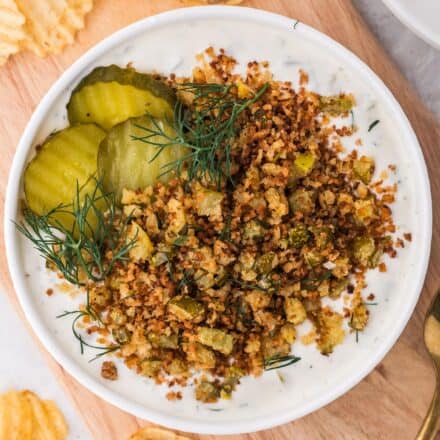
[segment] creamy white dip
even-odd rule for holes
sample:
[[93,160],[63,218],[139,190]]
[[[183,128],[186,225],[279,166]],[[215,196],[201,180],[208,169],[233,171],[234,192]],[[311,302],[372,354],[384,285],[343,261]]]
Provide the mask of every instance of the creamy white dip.
[[[299,69],[306,71],[310,79],[308,88],[322,94],[353,93],[357,103],[353,111],[354,121],[359,130],[353,137],[342,139],[347,151],[354,147],[355,140],[361,137],[363,145],[356,148],[363,154],[372,155],[376,162],[376,176],[390,164],[397,164],[397,173],[390,173],[389,181],[399,183],[396,203],[392,207],[398,233],[413,232],[413,243],[400,252],[397,260],[385,260],[389,270],[384,275],[374,271],[369,274],[366,293],[374,292],[378,306],[371,308],[371,321],[357,344],[354,334],[347,334],[345,342],[329,357],[321,356],[314,346],[304,346],[299,342],[294,344],[293,352],[303,358],[300,362],[282,370],[283,382],[275,372],[266,373],[262,378],[245,378],[231,401],[222,401],[212,407],[195,402],[192,389],[186,390],[182,401],[171,403],[164,398],[168,388],[160,387],[119,365],[119,381],[109,383],[100,377],[100,361],[90,364],[86,361],[95,355],[90,351],[81,357],[78,344],[72,335],[69,320],[54,317],[84,300],[80,296],[75,299],[60,293],[48,297],[43,293],[55,278],[44,269],[44,262],[31,248],[28,242],[23,240],[25,271],[30,274],[28,286],[39,311],[57,342],[88,374],[126,398],[168,416],[187,418],[197,421],[229,421],[260,418],[290,409],[299,413],[311,402],[320,398],[324,390],[335,389],[343,384],[346,376],[362,366],[363,362],[375,353],[377,346],[391,329],[405,299],[406,289],[412,287],[412,269],[418,264],[417,253],[420,237],[420,204],[417,197],[418,187],[413,177],[412,164],[417,161],[415,151],[398,115],[394,114],[377,84],[371,85],[369,74],[355,63],[348,62],[334,46],[316,41],[312,32],[300,23],[294,29],[294,20],[286,27],[230,18],[226,20],[209,18],[205,20],[191,20],[157,28],[121,44],[89,66],[78,76],[78,80],[95,66],[114,63],[124,66],[129,62],[140,71],[156,71],[164,74],[189,75],[195,64],[195,55],[211,45],[216,49],[223,48],[240,62],[238,69],[243,72],[249,60],[268,60],[275,79],[291,81],[295,89],[298,85]],[[65,106],[74,83],[56,102],[41,129],[35,143],[41,142],[52,130],[63,128],[66,124]],[[380,121],[371,132],[366,131],[374,120]],[[305,334],[309,329],[306,323],[299,334]]]

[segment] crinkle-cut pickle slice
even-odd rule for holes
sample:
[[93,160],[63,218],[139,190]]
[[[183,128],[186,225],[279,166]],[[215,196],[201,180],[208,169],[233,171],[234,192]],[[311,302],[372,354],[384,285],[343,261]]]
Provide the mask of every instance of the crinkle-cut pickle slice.
[[[112,128],[100,145],[98,156],[98,175],[102,182],[105,191],[113,192],[117,202],[121,200],[122,192],[124,188],[132,190],[142,189],[153,184],[158,180],[166,183],[173,174],[165,173],[167,165],[176,160],[185,156],[189,152],[183,145],[168,145],[158,154],[158,146],[150,143],[165,144],[176,135],[171,125],[164,120],[152,119],[149,115],[138,118],[132,118]],[[151,134],[148,129],[157,131],[155,124],[159,124],[161,129],[168,139],[160,135],[155,135],[149,138],[147,143],[133,138],[145,137]]]
[[88,76],[84,77],[72,93],[70,100],[67,105],[68,117],[71,124],[78,123],[96,123],[106,130],[132,117],[138,117],[148,113],[157,118],[165,118],[172,119],[175,100],[174,91],[163,82],[154,78],[150,75],[140,73],[131,68],[121,68],[115,65],[95,68]]
[[[97,167],[97,157],[99,145],[105,136],[105,131],[94,124],[80,124],[62,130],[48,137],[26,169],[24,176],[24,189],[28,207],[38,215],[44,215],[61,204],[71,204],[76,197],[77,183],[80,185],[82,198],[87,193],[91,193],[96,187],[96,180],[90,177],[96,175]],[[58,221],[66,228],[70,229],[73,223],[73,217],[67,213],[56,213],[52,219]]]

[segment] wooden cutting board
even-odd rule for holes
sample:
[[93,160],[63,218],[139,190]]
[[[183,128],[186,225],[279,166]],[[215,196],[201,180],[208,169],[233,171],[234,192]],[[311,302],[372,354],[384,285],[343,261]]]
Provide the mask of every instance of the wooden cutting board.
[[[363,382],[335,402],[316,412],[292,423],[265,432],[227,437],[231,440],[356,439],[412,439],[416,433],[429,404],[434,385],[434,373],[423,346],[422,333],[423,318],[432,297],[440,283],[440,203],[440,147],[440,125],[411,88],[373,36],[349,0],[247,0],[247,5],[283,14],[315,27],[341,43],[360,57],[382,78],[401,104],[413,125],[423,149],[430,173],[434,205],[433,241],[431,262],[424,289],[416,310],[401,338],[384,360]],[[3,217],[3,205],[8,173],[18,140],[35,107],[50,86],[68,66],[90,47],[116,30],[141,18],[166,10],[183,6],[179,0],[96,0],[93,12],[88,16],[86,29],[79,34],[75,45],[67,49],[61,55],[40,59],[28,53],[15,56],[0,71],[0,137],[2,145],[2,159],[0,163],[0,181],[1,213]],[[123,440],[146,423],[115,408],[96,397],[76,382],[47,354],[47,360],[78,408],[78,412],[86,422],[94,438],[109,440]],[[2,232],[0,260],[0,283],[17,307],[17,312],[24,318],[16,298],[7,269]],[[202,436],[192,435],[192,439],[215,440],[216,436]],[[400,292],[404,301],[406,292]]]

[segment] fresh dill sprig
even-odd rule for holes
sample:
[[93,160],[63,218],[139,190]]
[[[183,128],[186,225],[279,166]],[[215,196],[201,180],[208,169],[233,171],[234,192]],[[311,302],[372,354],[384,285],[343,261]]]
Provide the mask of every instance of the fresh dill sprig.
[[351,128],[354,132],[355,126],[355,119],[353,110],[350,110],[351,120]]
[[368,132],[370,132],[376,125],[380,123],[380,120],[376,120],[374,121],[373,121],[370,125],[368,129]]
[[[191,83],[183,83],[178,86],[178,91],[189,93],[193,96],[191,109],[178,99],[174,111],[174,127],[176,134],[173,138],[164,131],[160,123],[154,118],[150,116],[153,128],[140,125],[135,125],[140,129],[145,131],[145,136],[132,136],[132,139],[144,142],[156,147],[157,151],[151,161],[155,160],[160,153],[166,148],[177,145],[185,146],[188,151],[186,155],[169,163],[164,166],[164,174],[174,170],[178,175],[182,172],[184,164],[187,164],[188,180],[198,180],[207,177],[220,188],[224,178],[229,179],[232,183],[231,172],[231,153],[232,143],[238,129],[237,123],[239,115],[252,104],[261,98],[268,88],[269,84],[264,84],[250,99],[241,99],[231,92],[236,85],[230,84],[223,85],[212,83],[203,84]],[[158,142],[156,137],[160,137],[164,141]]]
[[231,228],[232,218],[232,214],[230,211],[227,216],[226,222],[225,222],[224,226],[219,235],[220,239],[224,241],[230,241],[231,239]]
[[[92,177],[96,184],[93,190],[83,195],[83,189],[88,182],[82,187],[77,183],[75,198],[70,204],[61,204],[54,208],[44,215],[38,215],[28,208],[24,208],[24,221],[16,224],[18,231],[31,241],[33,245],[45,259],[59,270],[66,280],[76,285],[85,285],[82,274],[87,279],[95,282],[102,281],[112,269],[116,262],[125,260],[129,251],[135,244],[136,237],[126,242],[128,224],[131,220],[129,216],[124,220],[117,215],[115,200],[113,194],[104,192],[100,181]],[[72,220],[70,228],[65,227],[59,220],[60,215]],[[110,260],[106,261],[105,255],[106,251],[112,251]]]
[[77,322],[81,319],[85,317],[89,317],[93,321],[98,322],[99,325],[103,326],[103,323],[99,315],[92,307],[90,303],[89,297],[89,293],[87,290],[87,295],[86,306],[82,309],[70,311],[66,311],[56,317],[57,319],[62,318],[69,316],[75,316],[72,322],[71,326],[72,332],[75,338],[79,341],[80,345],[80,349],[81,355],[83,355],[86,347],[101,351],[96,356],[88,361],[91,362],[111,352],[113,352],[121,348],[121,345],[101,346],[91,344],[84,340],[83,336],[79,333],[76,327]]
[[302,359],[299,357],[297,357],[293,355],[289,355],[285,356],[274,355],[264,360],[264,370],[267,371],[273,370],[285,367],[297,362]]
[[183,235],[179,236],[174,240],[172,244],[175,246],[181,247],[179,246],[184,246],[188,238],[188,236],[186,235]]
[[232,283],[237,285],[245,289],[250,289],[262,291],[267,293],[268,289],[257,285],[255,284],[251,284],[247,283],[235,278],[230,278],[230,280]]

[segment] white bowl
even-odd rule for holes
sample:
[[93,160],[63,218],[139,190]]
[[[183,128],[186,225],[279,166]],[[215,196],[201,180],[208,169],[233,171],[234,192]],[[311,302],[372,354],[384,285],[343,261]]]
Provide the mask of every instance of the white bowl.
[[382,0],[385,4],[398,19],[418,36],[435,48],[440,49],[440,3],[436,0]]
[[[421,150],[410,124],[396,100],[378,77],[353,54],[328,37],[309,27],[292,19],[253,9],[233,7],[203,7],[176,10],[142,20],[114,34],[89,51],[70,67],[51,88],[35,111],[19,143],[10,174],[5,205],[5,241],[10,272],[21,304],[28,320],[46,348],[63,367],[83,385],[107,401],[141,418],[183,431],[218,434],[242,433],[264,429],[288,422],[312,412],[342,395],[364,378],[382,359],[397,340],[412,313],[422,288],[429,257],[431,234],[431,204],[429,182]],[[40,142],[55,128],[61,128],[66,124],[65,107],[67,97],[75,83],[94,66],[116,62],[123,65],[130,61],[140,70],[156,69],[161,72],[188,73],[194,64],[194,54],[211,45],[224,48],[244,64],[251,59],[268,59],[277,78],[292,80],[296,85],[299,66],[309,72],[311,89],[323,93],[336,93],[342,90],[355,92],[357,101],[354,117],[361,130],[352,140],[346,140],[349,149],[359,134],[363,139],[362,153],[375,155],[377,168],[384,169],[390,163],[397,163],[397,173],[390,176],[391,181],[399,181],[398,197],[393,209],[399,233],[412,232],[413,242],[399,252],[399,258],[387,261],[388,273],[371,272],[368,278],[369,290],[376,294],[377,307],[371,307],[371,320],[358,345],[353,334],[328,357],[321,356],[314,347],[295,343],[294,352],[302,357],[302,361],[282,370],[284,384],[275,371],[265,373],[261,378],[245,378],[231,401],[222,401],[214,405],[203,405],[193,399],[193,389],[186,390],[182,402],[170,402],[165,399],[166,390],[136,375],[123,366],[119,367],[120,380],[113,382],[105,381],[99,375],[99,364],[86,362],[93,355],[81,356],[70,330],[70,321],[54,318],[64,310],[72,309],[81,299],[58,293],[49,298],[44,292],[53,278],[44,268],[44,262],[16,230],[12,221],[18,218],[19,201],[22,196],[21,176],[35,145]],[[382,121],[371,132],[367,131],[368,124],[376,118]],[[305,325],[299,333],[308,331]]]

